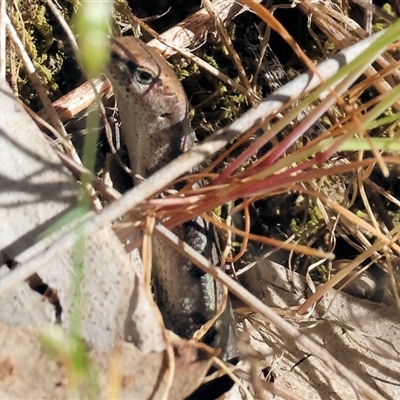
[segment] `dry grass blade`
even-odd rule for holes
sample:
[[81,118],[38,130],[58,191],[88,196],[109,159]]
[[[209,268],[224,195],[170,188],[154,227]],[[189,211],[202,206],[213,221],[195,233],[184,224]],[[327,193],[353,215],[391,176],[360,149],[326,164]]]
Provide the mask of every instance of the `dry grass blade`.
[[[20,57],[23,61],[28,77],[34,85],[37,92],[45,108],[50,121],[55,129],[53,131],[63,144],[65,143],[64,149],[69,156],[78,164],[82,164],[81,160],[66,131],[64,126],[57,113],[55,108],[51,102],[46,89],[36,72],[35,68],[15,29],[7,15],[3,15],[7,26],[8,32]],[[90,194],[91,201],[93,206],[96,210],[100,210],[102,207],[100,202],[95,193],[93,188],[88,183],[84,183],[84,187]]]
[[[165,186],[181,176],[185,172],[199,164],[223,148],[234,139],[254,126],[258,126],[272,114],[279,110],[286,101],[293,97],[297,98],[303,93],[313,89],[320,83],[320,79],[315,75],[303,74],[272,95],[257,107],[249,111],[226,128],[212,135],[202,143],[180,156],[165,167],[152,175],[149,179],[127,192],[122,198],[105,209],[98,215],[88,213],[81,227],[82,233],[89,234],[114,221],[144,201],[162,190]],[[28,262],[0,279],[0,293],[29,277],[54,257],[58,257],[63,252],[72,247],[76,240],[76,235],[74,231],[62,235],[49,247],[41,251]],[[320,74],[327,78],[333,76],[344,62],[348,63],[369,47],[373,41],[383,34],[379,33],[356,44],[338,54],[335,58],[323,62],[318,68]]]
[[[375,252],[384,248],[385,244],[378,241],[365,251],[357,257],[343,269],[327,282],[316,292],[311,295],[302,305],[297,312],[299,315],[303,315],[307,310],[315,302],[319,301],[328,290],[332,288],[337,284],[344,278],[353,270],[369,257]],[[397,228],[390,233],[391,236],[398,232],[399,228]],[[386,240],[389,241],[389,239]]]
[[[207,10],[207,11],[215,22],[218,32],[223,42],[227,48],[230,55],[235,65],[243,85],[247,90],[249,94],[253,92],[249,79],[248,79],[242,62],[233,46],[232,41],[227,32],[225,27],[219,17],[215,12],[213,6],[209,0],[204,0],[203,5]],[[249,96],[249,100],[254,107],[257,103],[253,101],[251,96]]]
[[[169,44],[181,48],[189,48],[207,33],[207,31],[213,31],[215,28],[214,20],[210,16],[206,9],[203,8],[198,11],[167,31],[162,33],[159,37],[160,40],[155,39],[149,42],[150,46],[154,47],[167,58],[175,53],[175,50],[169,46]],[[213,8],[215,13],[222,22],[226,22],[246,11],[248,5],[242,5],[234,0],[217,0],[212,2]],[[257,0],[257,2],[261,2],[261,0]]]
[[[323,2],[316,2],[303,1],[297,5],[308,15],[312,15],[313,21],[339,49],[345,48],[363,38],[368,37],[364,30],[351,19],[347,17],[342,13],[334,10],[332,6]],[[384,68],[397,62],[390,54],[386,53],[377,58],[377,63]],[[389,83],[383,79],[378,80],[374,79],[374,84],[379,93],[385,93],[392,88]],[[373,66],[369,66],[365,73],[367,77],[376,76],[377,72]],[[399,71],[394,69],[393,74],[399,79]],[[396,103],[394,107],[398,112],[400,109],[400,104]]]
[[[70,92],[53,103],[53,105],[61,121],[65,123],[70,120],[82,111],[88,108],[95,100],[95,96],[90,83],[87,82]],[[108,96],[112,91],[109,81],[103,78],[99,78],[93,82],[96,89],[100,96]],[[49,122],[48,110],[44,109],[37,114]]]
[[297,42],[293,38],[286,29],[271,13],[268,9],[254,0],[248,1],[240,1],[245,4],[261,18],[268,25],[274,30],[280,34],[291,47],[296,55],[302,60],[308,69],[318,75],[318,73],[314,65],[299,46]]
[[271,238],[260,236],[246,232],[236,228],[217,221],[205,214],[203,214],[203,218],[216,225],[222,230],[231,232],[248,240],[252,240],[278,248],[297,252],[308,255],[312,257],[331,259],[334,257],[332,253],[327,253],[318,249],[314,249],[309,247],[294,243],[289,243]]
[[0,77],[5,80],[6,74],[6,1],[5,3],[4,1],[0,3]]
[[[15,29],[7,15],[5,15],[4,18],[6,22],[7,28],[9,35],[12,40],[17,51],[23,62],[28,75],[32,82],[35,86],[37,92],[50,115],[50,119],[52,123],[56,130],[62,138],[66,138],[67,134],[65,129],[56,112],[48,96],[46,89],[40,80],[36,72],[35,68],[20,39],[17,34]],[[75,161],[79,162],[79,158],[75,157]]]

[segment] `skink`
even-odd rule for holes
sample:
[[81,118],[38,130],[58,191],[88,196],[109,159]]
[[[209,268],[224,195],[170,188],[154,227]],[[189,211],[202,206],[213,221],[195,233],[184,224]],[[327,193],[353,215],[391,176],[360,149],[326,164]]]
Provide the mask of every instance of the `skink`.
[[[136,174],[146,178],[193,145],[193,133],[188,122],[188,100],[179,80],[162,56],[142,42],[132,37],[123,37],[112,40],[111,51],[111,59],[106,73],[113,86],[121,121],[122,137],[127,147],[132,171]],[[204,273],[162,240],[153,238],[153,262],[155,295],[166,326],[182,337],[191,338],[194,332],[215,315],[222,292],[220,285],[210,276]],[[200,217],[174,230],[179,237],[214,262],[218,262],[215,241],[209,228]],[[222,358],[228,359],[236,355],[234,319],[229,303],[226,310],[204,339],[206,343],[222,349]]]

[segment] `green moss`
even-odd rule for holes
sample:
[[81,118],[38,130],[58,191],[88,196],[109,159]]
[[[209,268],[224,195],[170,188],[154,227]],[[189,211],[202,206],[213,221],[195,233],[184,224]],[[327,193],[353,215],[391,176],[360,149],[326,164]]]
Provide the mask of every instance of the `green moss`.
[[[297,239],[300,239],[302,243],[307,243],[310,237],[314,236],[321,228],[325,224],[318,206],[314,205],[310,205],[307,210],[307,221],[303,224],[298,217],[294,217],[290,222],[290,227],[292,231],[295,235]],[[302,213],[305,211],[301,206],[300,208],[296,207],[293,212],[300,215],[300,210]]]
[[[23,42],[26,51],[31,59],[39,77],[48,90],[51,98],[55,99],[63,94],[62,92],[71,90],[72,87],[65,87],[61,72],[67,59],[71,59],[71,54],[67,54],[64,47],[59,45],[65,41],[65,36],[58,27],[58,23],[54,21],[54,17],[48,8],[45,1],[28,1],[15,2],[13,7],[9,7],[8,14],[19,36]],[[13,87],[18,93],[23,101],[34,109],[41,107],[35,90],[32,86],[19,57],[13,52],[9,50],[7,61],[8,81],[14,83]],[[69,21],[79,2],[61,1],[58,4],[64,19]],[[71,62],[68,71],[71,77],[74,73],[78,78],[80,74],[75,71],[71,71]],[[60,87],[63,86],[63,91]]]
[[[243,113],[248,108],[246,96],[238,93],[229,86],[224,84],[218,79],[203,70],[189,60],[182,61],[181,57],[175,56],[170,60],[173,68],[182,82],[191,104],[192,108],[192,125],[196,130],[198,137],[202,140],[212,132],[226,126]],[[238,75],[235,69],[225,46],[221,43],[214,39],[214,35],[209,35],[208,39],[204,45],[195,52],[196,56],[200,57],[213,67],[227,75],[232,79],[238,80]]]

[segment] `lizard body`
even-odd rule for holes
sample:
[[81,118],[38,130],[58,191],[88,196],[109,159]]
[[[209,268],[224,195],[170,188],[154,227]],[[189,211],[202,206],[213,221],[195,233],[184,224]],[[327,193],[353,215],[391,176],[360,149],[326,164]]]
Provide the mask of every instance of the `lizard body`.
[[[182,85],[174,72],[163,58],[154,50],[133,37],[123,37],[112,41],[111,60],[106,73],[114,88],[122,125],[122,137],[127,146],[132,170],[136,174],[147,177],[193,145],[193,133],[188,122],[188,101]],[[155,237],[153,241],[153,268],[155,272],[154,283],[157,302],[167,327],[184,338],[191,338],[194,332],[215,315],[221,295],[222,289],[210,275],[204,273],[162,240]],[[214,239],[210,237],[210,231],[202,219],[198,218],[175,229],[174,232],[198,251],[217,264],[218,258]],[[234,322],[230,306],[226,310],[205,338],[206,343],[222,348],[222,358],[229,358],[236,355],[234,341]]]

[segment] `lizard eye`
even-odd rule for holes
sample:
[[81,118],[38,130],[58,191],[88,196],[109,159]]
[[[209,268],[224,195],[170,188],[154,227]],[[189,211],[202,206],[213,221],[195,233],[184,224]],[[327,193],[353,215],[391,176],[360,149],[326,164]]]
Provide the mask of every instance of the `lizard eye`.
[[135,74],[135,76],[137,80],[139,83],[147,85],[152,83],[155,79],[155,76],[148,70],[141,67],[137,67]]

